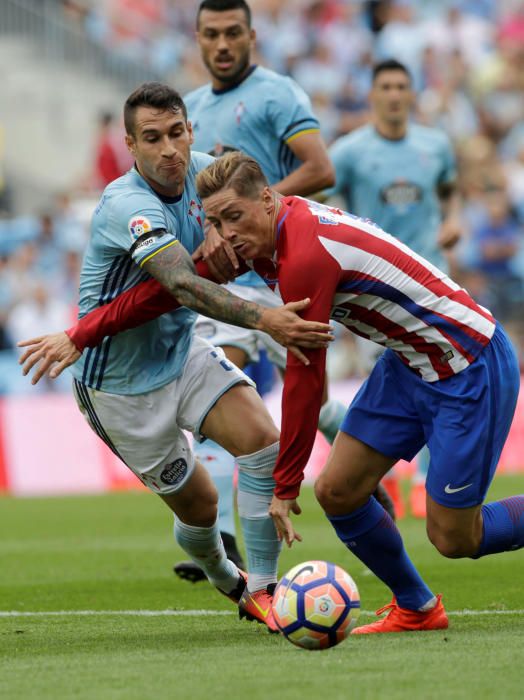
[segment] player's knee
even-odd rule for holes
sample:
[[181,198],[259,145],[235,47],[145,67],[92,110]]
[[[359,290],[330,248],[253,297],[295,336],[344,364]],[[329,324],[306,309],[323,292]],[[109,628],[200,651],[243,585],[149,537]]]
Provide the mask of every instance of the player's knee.
[[478,544],[473,543],[470,539],[460,532],[455,530],[444,530],[428,523],[427,528],[428,538],[440,554],[447,558],[455,559],[473,556],[478,550]]
[[280,432],[269,416],[257,415],[246,415],[242,427],[236,430],[234,434],[229,436],[231,443],[229,452],[239,455],[250,455],[274,444],[280,440]]
[[347,489],[327,478],[321,474],[315,482],[314,489],[316,498],[320,505],[326,513],[332,515],[350,512],[354,506],[351,494]]
[[213,525],[217,519],[218,515],[218,494],[216,496],[209,494],[208,498],[204,500],[203,504],[198,504],[197,508],[194,509],[194,517],[203,519],[201,523],[198,523],[203,527],[209,527]]
[[256,452],[272,445],[279,441],[280,437],[279,430],[270,422],[269,422],[263,426],[252,439],[253,449],[251,452]]
[[278,442],[280,438],[279,431],[270,419],[261,421],[260,417],[252,416],[253,420],[249,420],[249,416],[246,416],[246,421],[243,427],[243,430],[239,430],[235,436],[235,447],[237,454],[248,455],[258,452]]
[[213,500],[211,499],[203,499],[197,503],[194,504],[187,514],[187,520],[192,522],[188,522],[186,523],[197,527],[209,527],[213,526],[217,519],[218,515],[218,510],[217,499]]

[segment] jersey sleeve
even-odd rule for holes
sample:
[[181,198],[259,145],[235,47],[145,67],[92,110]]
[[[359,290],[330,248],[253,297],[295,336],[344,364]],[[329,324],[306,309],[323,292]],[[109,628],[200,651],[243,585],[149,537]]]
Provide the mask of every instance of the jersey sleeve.
[[[108,304],[98,307],[83,317],[72,327],[65,331],[78,350],[82,352],[86,347],[97,347],[106,336],[113,336],[119,333],[139,326],[152,320],[165,313],[176,310],[180,305],[174,296],[155,279],[152,278],[138,284],[121,294]],[[199,276],[217,282],[205,261],[199,260],[196,264],[196,270]],[[247,267],[243,265],[239,271],[239,275],[246,271]]]
[[[279,457],[275,466],[274,477],[276,482],[275,495],[282,499],[297,498],[306,465],[312,450],[317,430],[325,379],[326,350],[305,351],[310,363],[307,367],[288,352],[282,401],[282,420]],[[298,262],[282,266],[279,276],[279,288],[284,302],[295,301],[307,297],[311,299],[310,306],[300,314],[305,319],[327,323],[340,273],[340,265],[319,245],[310,247],[306,255],[300,255]]]
[[133,192],[126,196],[120,196],[114,200],[108,220],[106,236],[109,236],[116,245],[127,250],[136,264],[141,266],[157,253],[166,248],[177,243],[177,232],[169,230],[168,222],[161,204],[157,197],[146,192]]
[[192,156],[191,160],[197,174],[204,169],[213,162],[216,158],[208,154],[196,151],[192,151]]
[[327,197],[333,196],[339,194],[347,195],[351,189],[353,176],[352,163],[353,156],[346,140],[343,138],[334,142],[330,147],[328,151],[331,160],[335,171],[335,185],[324,192]]
[[285,78],[271,86],[271,90],[267,102],[268,117],[273,127],[275,135],[279,140],[288,144],[295,138],[305,133],[316,133],[320,131],[319,123],[313,112],[310,100],[306,93],[291,78]]

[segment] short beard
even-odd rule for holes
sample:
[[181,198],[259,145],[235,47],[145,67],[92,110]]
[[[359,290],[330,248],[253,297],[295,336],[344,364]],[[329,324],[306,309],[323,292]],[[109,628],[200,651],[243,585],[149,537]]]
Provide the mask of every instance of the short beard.
[[246,72],[250,65],[250,58],[249,53],[239,66],[237,70],[233,74],[225,76],[215,72],[211,64],[208,64],[207,67],[210,72],[214,78],[227,85],[232,85],[239,82],[243,74]]

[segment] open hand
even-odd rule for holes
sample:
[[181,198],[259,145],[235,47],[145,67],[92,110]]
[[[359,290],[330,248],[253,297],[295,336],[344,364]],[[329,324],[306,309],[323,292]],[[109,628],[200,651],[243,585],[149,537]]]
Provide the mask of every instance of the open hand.
[[59,376],[63,370],[75,362],[82,355],[64,331],[18,342],[16,346],[27,348],[19,360],[19,364],[23,365],[22,370],[24,377],[38,362],[40,363],[31,380],[32,385],[36,385],[41,378],[46,374],[53,379]]
[[213,225],[206,226],[206,236],[202,244],[196,249],[192,255],[194,261],[201,259],[205,260],[210,271],[220,283],[227,283],[235,278],[240,266],[237,256],[231,244],[220,236]]
[[300,348],[313,349],[322,349],[328,347],[329,343],[334,340],[334,335],[331,334],[332,328],[329,324],[305,320],[297,314],[308,306],[311,300],[307,298],[302,300],[288,303],[282,306],[271,308],[265,308],[261,318],[260,329],[271,335],[275,340],[288,349],[300,360],[306,365],[310,364],[308,358],[301,352]]
[[301,509],[295,499],[280,499],[274,495],[269,509],[269,513],[273,519],[277,532],[278,537],[281,542],[283,539],[290,548],[294,540],[302,541],[301,535],[294,530],[293,525],[289,516],[290,511],[297,515],[301,514]]

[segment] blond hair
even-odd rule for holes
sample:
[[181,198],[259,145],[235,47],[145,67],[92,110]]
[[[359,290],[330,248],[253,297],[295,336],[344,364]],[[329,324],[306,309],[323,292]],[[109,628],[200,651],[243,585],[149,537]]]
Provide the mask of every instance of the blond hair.
[[196,180],[197,191],[202,200],[222,190],[232,188],[239,196],[254,199],[268,183],[257,161],[243,153],[239,151],[231,151],[217,159],[203,170],[198,173]]

